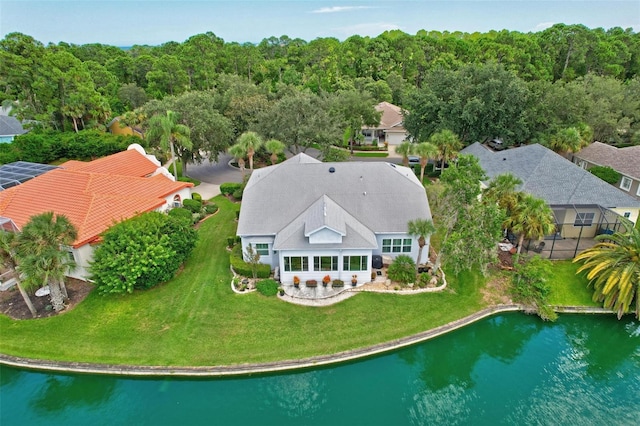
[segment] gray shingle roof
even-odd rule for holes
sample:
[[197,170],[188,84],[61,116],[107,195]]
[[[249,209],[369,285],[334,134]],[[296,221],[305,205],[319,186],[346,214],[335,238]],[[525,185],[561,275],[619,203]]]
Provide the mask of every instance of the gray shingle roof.
[[640,180],[640,145],[621,148],[616,147],[599,142],[594,142],[574,155],[576,157],[601,166],[608,166],[621,173],[629,177]]
[[461,153],[472,154],[479,159],[480,164],[490,178],[500,174],[509,172],[519,177],[524,182],[519,189],[543,199],[550,205],[600,205],[607,208],[620,207],[640,207],[640,201],[613,187],[592,174],[545,147],[538,144],[529,145],[497,152],[491,151],[477,142],[461,150]]
[[12,116],[8,116],[0,115],[0,136],[14,136],[23,134],[27,132],[23,127],[19,120]]
[[[244,192],[237,233],[244,236],[253,235],[275,235],[290,225],[301,215],[306,212],[305,222],[310,221],[310,227],[318,225],[319,221],[309,209],[326,195],[336,207],[330,207],[329,214],[336,216],[330,220],[332,227],[341,220],[357,234],[367,234],[359,226],[375,233],[403,233],[407,231],[407,221],[419,218],[432,218],[424,188],[411,169],[382,162],[352,162],[322,163],[302,153],[280,164],[256,170],[252,174]],[[300,234],[304,236],[304,227],[301,223]],[[354,217],[355,222],[348,220],[348,216]],[[340,214],[338,208],[345,212]]]

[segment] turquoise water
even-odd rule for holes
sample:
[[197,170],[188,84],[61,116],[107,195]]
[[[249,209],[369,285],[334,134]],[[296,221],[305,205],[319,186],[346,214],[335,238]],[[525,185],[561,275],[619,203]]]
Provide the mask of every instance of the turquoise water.
[[640,425],[640,323],[631,317],[619,321],[610,316],[561,316],[555,324],[544,323],[535,317],[518,314],[506,314],[493,317],[425,343],[387,355],[335,367],[288,374],[230,379],[132,379],[100,376],[47,374],[2,367],[0,371],[0,426],[50,424],[79,425],[130,424],[134,425],[195,424],[228,425],[310,425],[545,424],[607,424]]

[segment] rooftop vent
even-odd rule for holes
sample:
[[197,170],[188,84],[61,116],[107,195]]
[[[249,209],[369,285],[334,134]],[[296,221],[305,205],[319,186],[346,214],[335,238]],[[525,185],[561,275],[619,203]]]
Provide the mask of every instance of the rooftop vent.
[[334,167],[330,167],[329,170],[330,173],[334,173],[335,172],[335,168]]

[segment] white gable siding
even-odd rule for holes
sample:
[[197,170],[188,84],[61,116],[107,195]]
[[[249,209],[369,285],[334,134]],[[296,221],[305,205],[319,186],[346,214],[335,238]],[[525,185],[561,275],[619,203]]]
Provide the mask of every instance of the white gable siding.
[[309,244],[323,244],[342,243],[342,235],[326,227],[309,234]]
[[191,187],[187,187],[175,192],[170,194],[165,197],[165,204],[156,210],[164,212],[169,208],[172,208],[175,196],[177,195],[180,197],[181,203],[186,199],[191,199]]

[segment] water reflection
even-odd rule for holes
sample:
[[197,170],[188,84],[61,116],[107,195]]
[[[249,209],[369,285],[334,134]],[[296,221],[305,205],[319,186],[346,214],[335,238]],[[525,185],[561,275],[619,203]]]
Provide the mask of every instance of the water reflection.
[[114,393],[117,386],[118,379],[113,377],[80,376],[47,375],[45,382],[34,397],[30,401],[31,408],[37,412],[42,413],[52,413],[64,410],[70,407],[98,407],[107,403]]
[[312,416],[320,411],[327,402],[327,395],[326,382],[319,377],[319,371],[310,372],[271,377],[267,380],[262,380],[260,388],[259,395],[263,395],[267,404],[272,405],[280,412],[291,418],[302,418]]

